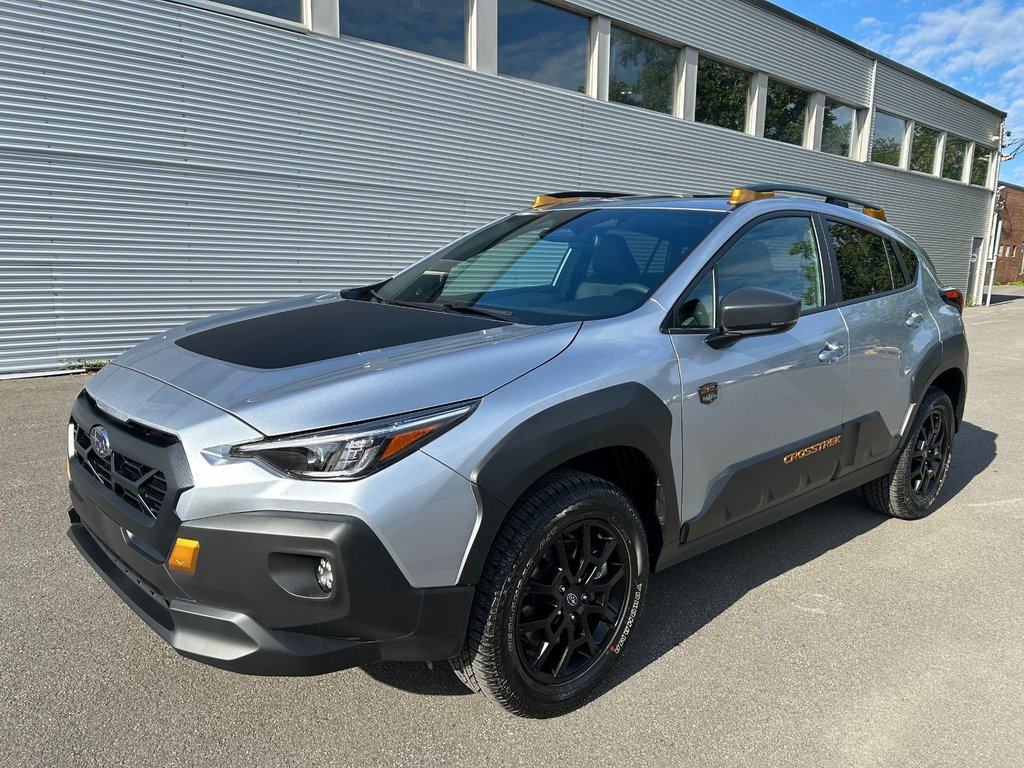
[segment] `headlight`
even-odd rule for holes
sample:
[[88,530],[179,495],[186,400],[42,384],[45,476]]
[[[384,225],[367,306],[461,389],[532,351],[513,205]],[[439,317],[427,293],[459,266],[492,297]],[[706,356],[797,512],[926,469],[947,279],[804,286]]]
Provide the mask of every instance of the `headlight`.
[[468,416],[475,407],[474,403],[429,410],[352,426],[238,445],[231,448],[230,456],[242,458],[255,458],[286,474],[306,479],[347,480],[366,476],[416,450]]

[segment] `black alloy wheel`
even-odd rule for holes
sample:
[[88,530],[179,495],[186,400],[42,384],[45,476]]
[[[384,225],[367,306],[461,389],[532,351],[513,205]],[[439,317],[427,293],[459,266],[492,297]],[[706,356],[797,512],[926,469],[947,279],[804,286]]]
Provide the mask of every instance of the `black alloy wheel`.
[[599,520],[585,519],[565,527],[548,546],[538,559],[521,598],[517,613],[516,636],[518,658],[527,674],[543,684],[564,682],[584,674],[600,656],[607,640],[623,619],[630,583],[627,543],[621,533]]
[[907,433],[909,437],[898,451],[894,464],[887,474],[863,485],[864,496],[869,505],[877,511],[902,519],[919,519],[925,517],[935,509],[951,463],[954,445],[955,415],[951,400],[945,392],[936,388],[930,388],[919,405],[917,413]]
[[507,517],[496,538],[478,583],[464,650],[450,661],[458,677],[471,689],[483,693],[513,714],[530,717],[551,717],[575,709],[593,697],[607,679],[637,624],[647,586],[648,552],[644,526],[631,499],[612,483],[583,472],[559,470],[543,478],[526,492]]
[[925,418],[915,438],[913,451],[911,455],[910,484],[915,497],[920,502],[925,502],[934,492],[940,480],[950,452],[949,430],[943,413],[939,410],[933,410]]

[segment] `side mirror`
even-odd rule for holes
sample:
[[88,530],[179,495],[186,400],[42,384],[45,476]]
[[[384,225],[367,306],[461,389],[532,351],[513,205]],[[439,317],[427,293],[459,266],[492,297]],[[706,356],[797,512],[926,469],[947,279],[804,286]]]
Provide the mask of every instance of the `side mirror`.
[[722,349],[745,337],[783,332],[793,327],[799,319],[801,308],[799,300],[787,294],[768,289],[750,286],[737,288],[725,295],[719,302],[719,328],[706,337],[705,342],[714,349]]

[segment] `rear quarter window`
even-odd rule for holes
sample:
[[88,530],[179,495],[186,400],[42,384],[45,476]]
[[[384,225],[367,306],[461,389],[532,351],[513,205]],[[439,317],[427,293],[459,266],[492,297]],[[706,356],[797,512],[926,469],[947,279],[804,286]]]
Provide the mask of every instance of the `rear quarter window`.
[[910,277],[910,283],[916,282],[919,268],[919,259],[917,253],[912,249],[901,243],[896,243]]

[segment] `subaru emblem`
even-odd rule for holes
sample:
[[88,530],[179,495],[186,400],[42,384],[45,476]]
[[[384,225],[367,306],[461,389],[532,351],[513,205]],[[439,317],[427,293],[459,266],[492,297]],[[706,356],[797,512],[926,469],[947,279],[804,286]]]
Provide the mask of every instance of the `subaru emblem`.
[[110,456],[112,452],[108,430],[101,426],[94,426],[90,432],[91,446],[96,455],[101,458],[106,458]]

